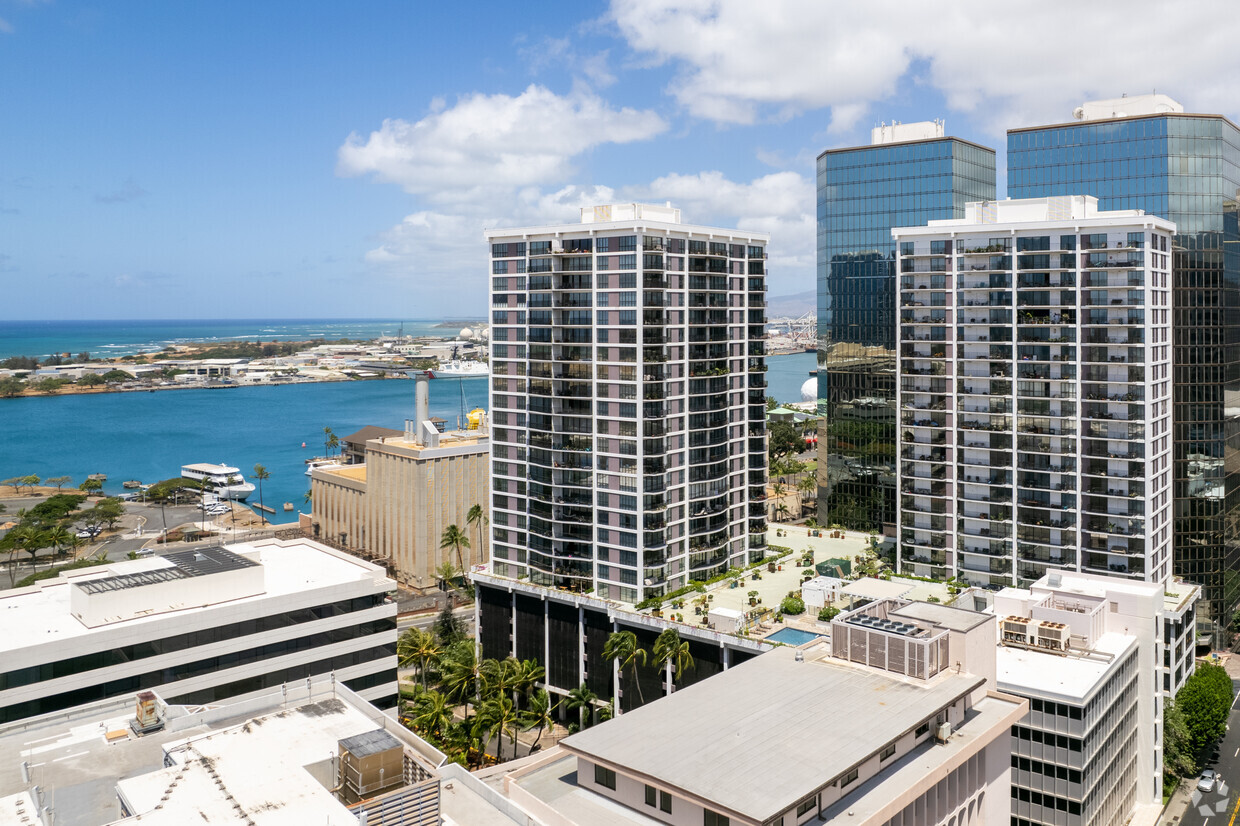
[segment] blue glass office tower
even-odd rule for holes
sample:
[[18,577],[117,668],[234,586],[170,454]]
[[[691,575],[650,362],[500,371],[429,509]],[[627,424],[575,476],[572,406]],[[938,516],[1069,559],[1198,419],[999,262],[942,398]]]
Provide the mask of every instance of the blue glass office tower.
[[896,274],[892,227],[922,225],[931,220],[963,217],[965,202],[995,199],[995,152],[991,149],[942,134],[941,123],[909,126],[937,128],[938,137],[824,151],[817,160],[818,406],[826,427],[820,430],[818,512],[820,522],[858,529],[885,529],[894,533],[896,468]]
[[1111,118],[1008,131],[1008,192],[1013,199],[1066,194],[1096,195],[1101,209],[1141,209],[1177,223],[1172,266],[1172,415],[1174,524],[1160,528],[1173,531],[1174,573],[1202,585],[1201,618],[1214,620],[1221,631],[1229,623],[1240,596],[1240,433],[1236,413],[1240,400],[1240,250],[1236,198],[1240,183],[1240,128],[1222,116],[1170,113]]

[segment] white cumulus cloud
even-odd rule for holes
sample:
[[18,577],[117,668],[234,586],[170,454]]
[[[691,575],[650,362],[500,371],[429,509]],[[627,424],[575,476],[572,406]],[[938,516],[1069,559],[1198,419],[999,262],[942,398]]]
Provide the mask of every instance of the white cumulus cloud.
[[[609,14],[630,46],[645,63],[669,63],[676,72],[668,90],[692,115],[720,122],[745,123],[830,107],[833,131],[850,127],[874,106],[893,96],[902,80],[913,79],[941,92],[951,110],[973,112],[994,132],[1026,123],[1065,120],[1082,99],[1160,91],[1196,110],[1233,113],[1240,109],[1240,86],[1233,81],[1240,66],[1240,19],[1233,0],[1196,0],[1167,13],[1167,5],[1149,0],[1087,3],[1047,0],[1037,5],[970,0],[941,3],[883,0],[856,3],[786,0],[759,3],[718,0],[613,0]],[[927,70],[925,78],[907,78],[915,66]]]
[[440,109],[415,122],[398,119],[386,119],[380,128],[364,137],[354,132],[339,149],[337,171],[342,175],[373,175],[376,180],[398,184],[407,191],[440,203],[479,201],[488,193],[509,188],[566,181],[573,174],[572,158],[602,144],[646,140],[666,130],[668,124],[654,111],[614,107],[584,87],[562,96],[540,86],[532,85],[518,96],[471,94],[449,108]]

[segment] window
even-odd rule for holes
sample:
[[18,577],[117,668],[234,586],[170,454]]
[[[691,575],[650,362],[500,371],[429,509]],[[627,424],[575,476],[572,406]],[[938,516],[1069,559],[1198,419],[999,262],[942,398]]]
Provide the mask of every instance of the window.
[[900,242],[900,254],[905,256],[914,254],[914,242]]
[[703,809],[703,826],[730,826],[730,820],[727,816],[708,810]]
[[596,784],[607,788],[614,791],[616,788],[616,776],[615,771],[596,764],[594,770],[594,779]]
[[624,236],[618,238],[618,244],[617,248],[619,252],[636,251],[636,235]]
[[915,738],[919,738],[924,735],[928,733],[930,725],[929,720],[921,725],[916,729],[914,734]]
[[859,773],[859,769],[855,768],[845,774],[841,779],[841,789],[849,785],[858,779]]
[[659,796],[660,801],[659,806],[660,810],[665,813],[671,814],[672,810],[672,801],[670,793],[664,791],[660,791]]
[[645,804],[652,807],[656,806],[657,798],[657,790],[652,786],[647,784],[644,786],[645,796]]
[[796,814],[798,818],[810,811],[816,807],[817,799],[816,795],[801,802],[797,807]]
[[896,745],[893,743],[883,749],[880,755],[880,761],[888,759],[894,755],[896,751]]

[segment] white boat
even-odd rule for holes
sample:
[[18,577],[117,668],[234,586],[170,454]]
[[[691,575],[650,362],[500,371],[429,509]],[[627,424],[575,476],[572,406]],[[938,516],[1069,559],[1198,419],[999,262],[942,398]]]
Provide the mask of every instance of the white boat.
[[182,465],[181,472],[182,477],[198,481],[205,480],[209,481],[212,491],[221,499],[230,499],[244,502],[255,489],[255,485],[245,481],[238,467],[205,463]]
[[342,463],[335,459],[315,459],[307,462],[306,476],[312,476],[312,470],[339,467]]
[[490,373],[488,363],[474,360],[454,360],[443,361],[439,368],[430,371],[436,378],[461,377],[487,377]]

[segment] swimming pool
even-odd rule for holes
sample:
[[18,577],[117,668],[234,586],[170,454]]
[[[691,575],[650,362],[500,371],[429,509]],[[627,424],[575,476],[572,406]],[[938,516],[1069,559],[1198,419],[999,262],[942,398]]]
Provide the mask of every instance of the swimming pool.
[[820,638],[821,635],[794,628],[789,627],[781,629],[765,638],[768,641],[787,644],[793,646],[799,646],[803,644]]

